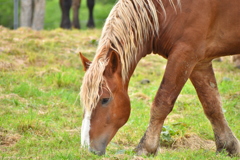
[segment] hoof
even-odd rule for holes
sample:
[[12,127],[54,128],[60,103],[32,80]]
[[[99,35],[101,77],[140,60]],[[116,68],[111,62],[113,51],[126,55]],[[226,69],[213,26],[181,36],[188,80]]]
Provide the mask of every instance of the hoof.
[[136,152],[136,155],[141,156],[145,155],[149,155],[149,152],[148,154],[147,150],[142,148],[142,149],[137,148],[133,150]]
[[137,155],[140,156],[147,155],[145,156],[150,156],[151,155],[156,156],[159,150],[159,146],[157,149],[149,149],[151,148],[148,149],[142,146],[143,145],[139,145],[134,149],[134,153],[135,151]]
[[240,143],[238,140],[237,142],[233,142],[232,145],[234,147],[229,148],[232,150],[229,151],[229,155],[232,156],[240,157]]
[[95,26],[94,22],[88,22],[87,25],[88,28],[91,29],[95,28]]
[[233,141],[226,146],[222,145],[225,147],[222,147],[218,149],[217,148],[217,153],[222,152],[223,150],[227,151],[229,156],[232,157],[240,157],[240,143],[237,139],[237,141]]

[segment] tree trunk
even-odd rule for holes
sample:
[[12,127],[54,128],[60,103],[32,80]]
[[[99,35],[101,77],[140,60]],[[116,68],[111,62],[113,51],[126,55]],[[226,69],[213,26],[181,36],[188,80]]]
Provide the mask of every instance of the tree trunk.
[[21,27],[31,27],[32,29],[39,30],[43,29],[44,24],[45,6],[45,0],[21,0]]
[[45,8],[45,0],[34,0],[34,11],[32,24],[32,28],[36,30],[42,30],[44,26],[44,22]]
[[32,0],[21,0],[21,12],[20,21],[21,27],[31,27],[32,21],[32,15],[33,5]]

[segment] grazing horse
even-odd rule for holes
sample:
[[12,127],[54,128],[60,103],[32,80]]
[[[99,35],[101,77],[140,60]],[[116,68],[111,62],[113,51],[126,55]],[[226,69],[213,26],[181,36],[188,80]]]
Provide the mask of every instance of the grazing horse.
[[240,15],[240,5],[239,0],[149,0],[119,0],[113,8],[110,13],[103,28],[96,54],[92,62],[80,54],[83,65],[86,72],[83,79],[80,94],[82,104],[84,107],[84,116],[81,129],[81,146],[88,146],[89,150],[99,155],[104,154],[108,144],[120,127],[126,123],[130,114],[130,100],[128,94],[128,87],[130,79],[140,59],[151,53],[157,54],[167,59],[167,63],[164,75],[151,107],[150,121],[147,129],[136,149],[137,155],[143,155],[156,154],[159,148],[160,136],[164,121],[173,108],[175,102],[181,90],[188,79],[190,79],[196,90],[203,107],[205,113],[212,125],[216,143],[217,152],[225,150],[231,155],[240,155],[240,145],[239,141],[232,132],[224,116],[221,103],[216,80],[212,66],[212,60],[217,57],[237,54],[240,53],[240,23],[239,19]]
[[[67,29],[76,28],[80,29],[79,16],[79,10],[81,2],[81,0],[59,0],[60,5],[62,13],[62,17],[60,27],[63,28]],[[88,28],[94,28],[95,26],[94,20],[93,17],[93,10],[95,2],[95,0],[87,0],[87,4],[89,12],[89,17],[87,25]],[[73,10],[73,21],[71,25],[70,16],[70,10],[71,6]]]

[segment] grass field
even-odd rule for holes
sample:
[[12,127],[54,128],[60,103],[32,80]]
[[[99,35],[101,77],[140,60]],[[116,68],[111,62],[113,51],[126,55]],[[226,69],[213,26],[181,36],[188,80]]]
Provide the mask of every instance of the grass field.
[[[129,92],[132,104],[131,116],[126,125],[122,127],[108,146],[106,155],[101,157],[96,156],[83,149],[80,148],[80,132],[82,117],[82,111],[79,100],[79,90],[84,72],[77,53],[80,51],[91,60],[94,56],[101,30],[100,29],[79,31],[80,30],[65,30],[59,29],[48,31],[34,31],[30,29],[21,28],[17,30],[9,30],[0,26],[0,159],[47,159],[51,160],[66,159],[139,159],[162,159],[166,160],[173,159],[201,160],[203,159],[220,160],[231,159],[223,153],[216,155],[215,150],[213,133],[209,122],[205,117],[195,91],[190,82],[187,82],[178,99],[172,112],[167,119],[162,134],[162,150],[157,157],[141,157],[135,156],[133,149],[138,143],[148,125],[150,107],[153,98],[160,84],[166,62],[163,58],[155,55],[151,55],[141,60],[133,75],[130,83]],[[223,62],[214,62],[215,70],[220,92],[222,97],[224,111],[231,128],[238,138],[240,138],[240,72],[230,62],[230,58],[225,58]],[[149,79],[150,83],[144,84],[140,83],[145,79]]]

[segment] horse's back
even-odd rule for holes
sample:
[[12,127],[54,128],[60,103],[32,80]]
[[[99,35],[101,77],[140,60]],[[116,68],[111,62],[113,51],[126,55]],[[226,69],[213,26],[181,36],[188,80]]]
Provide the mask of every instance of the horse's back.
[[[240,54],[240,0],[230,0],[232,1],[224,0],[181,0],[181,4],[176,12],[172,6],[168,4],[168,7],[166,7],[166,21],[164,22],[163,20],[159,23],[164,23],[166,24],[160,24],[163,28],[159,38],[160,43],[162,43],[164,47],[160,48],[157,43],[154,47],[154,52],[160,53],[164,53],[171,52],[171,49],[175,47],[179,43],[183,43],[188,45],[186,46],[192,46],[198,54],[205,55],[201,58],[213,58],[228,55]],[[170,0],[164,0],[165,3],[170,3]],[[175,6],[177,4],[177,0],[175,0]],[[161,12],[160,16],[161,18],[163,14]],[[167,57],[169,55],[163,55]]]
[[214,9],[216,13],[212,15],[212,26],[210,26],[210,30],[208,39],[209,37],[209,48],[213,48],[213,52],[216,51],[216,54],[228,55],[233,54],[239,54],[240,52],[240,1],[238,0],[230,0],[232,1],[224,0],[212,0],[216,5],[213,6],[217,9]]

